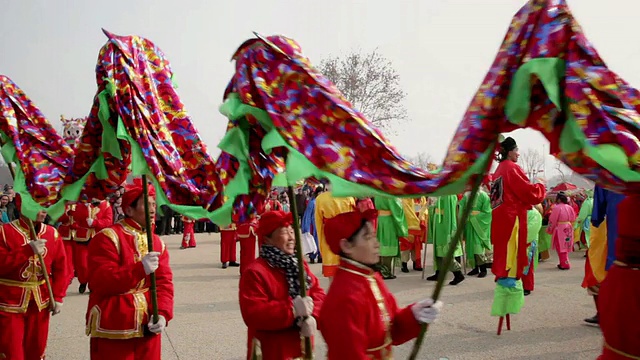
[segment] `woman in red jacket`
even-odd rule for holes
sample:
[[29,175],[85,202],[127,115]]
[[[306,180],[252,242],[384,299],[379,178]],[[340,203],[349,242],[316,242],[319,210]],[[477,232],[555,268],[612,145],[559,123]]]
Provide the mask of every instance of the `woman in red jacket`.
[[326,221],[325,234],[327,242],[332,251],[341,256],[341,261],[322,308],[319,325],[328,348],[328,359],[343,359],[356,360],[392,358],[392,346],[401,344],[414,338],[419,334],[421,323],[431,323],[435,320],[442,306],[441,302],[434,303],[431,299],[426,299],[405,308],[399,308],[394,297],[387,288],[380,274],[372,268],[379,262],[379,245],[372,222],[377,218],[377,211],[370,209],[363,212],[357,211],[341,214]]

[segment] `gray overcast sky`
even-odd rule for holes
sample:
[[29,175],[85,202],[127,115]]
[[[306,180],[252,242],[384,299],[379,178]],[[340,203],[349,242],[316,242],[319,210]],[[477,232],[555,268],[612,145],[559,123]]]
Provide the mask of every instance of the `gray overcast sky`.
[[[392,61],[400,73],[402,85],[408,94],[406,105],[411,121],[399,127],[392,141],[403,154],[429,153],[437,160],[442,159],[452,136],[469,102],[489,68],[513,15],[524,4],[525,0],[326,0],[322,1],[280,0],[209,1],[127,0],[92,1],[68,0],[1,0],[4,18],[0,23],[0,73],[9,76],[21,87],[59,130],[59,114],[71,117],[85,116],[89,112],[96,90],[94,69],[99,49],[106,42],[101,27],[120,35],[136,34],[151,39],[164,51],[171,62],[179,87],[178,91],[197,128],[214,156],[218,155],[217,144],[225,130],[227,121],[217,111],[223,91],[233,72],[233,64],[228,60],[235,49],[255,31],[267,35],[279,33],[296,39],[312,62],[317,64],[326,55],[343,53],[355,47],[367,50],[377,48]],[[571,0],[569,4],[588,37],[611,68],[636,87],[640,84],[640,44],[637,40],[640,2],[635,0]],[[527,130],[514,133],[521,149],[532,148],[541,149],[546,143],[542,135]],[[552,170],[551,161],[547,161],[547,169]]]

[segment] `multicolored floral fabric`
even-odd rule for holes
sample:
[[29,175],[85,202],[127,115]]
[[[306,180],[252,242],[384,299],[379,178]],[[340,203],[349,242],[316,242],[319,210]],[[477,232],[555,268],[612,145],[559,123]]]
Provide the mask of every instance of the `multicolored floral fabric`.
[[156,187],[159,205],[166,204],[183,213],[191,206],[189,213],[192,218],[210,217],[212,211],[221,205],[221,184],[216,172],[214,162],[200,138],[175,90],[170,64],[163,52],[149,40],[135,36],[117,36],[105,31],[109,41],[100,50],[96,72],[98,91],[81,138],[78,143],[75,161],[67,179],[67,184],[80,183],[85,184],[81,190],[78,186],[69,191],[81,193],[86,198],[103,198],[123,184],[130,173],[136,176],[146,174],[150,175]]
[[[73,151],[59,135],[40,111],[17,85],[6,76],[0,75],[0,128],[2,140],[2,154],[7,163],[13,162],[18,165],[15,172],[14,190],[22,195],[23,214],[33,219],[39,210],[51,207],[59,202],[61,195],[60,190],[64,182],[65,176],[73,161]],[[64,210],[64,203],[60,209]]]

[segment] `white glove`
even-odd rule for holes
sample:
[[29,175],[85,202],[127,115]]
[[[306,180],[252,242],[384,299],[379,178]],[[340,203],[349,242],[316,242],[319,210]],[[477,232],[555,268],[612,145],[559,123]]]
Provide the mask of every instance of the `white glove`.
[[151,252],[146,255],[143,258],[141,262],[142,262],[146,275],[148,275],[154,272],[158,269],[159,265],[159,257],[160,253],[158,252]]
[[436,321],[437,317],[443,306],[443,304],[440,300],[434,303],[432,299],[428,298],[414,304],[411,309],[413,313],[416,320],[421,323],[430,324]]
[[90,218],[87,218],[86,221],[88,226],[91,227],[92,225],[94,220]]
[[55,315],[59,314],[61,311],[63,304],[62,302],[55,302],[55,306],[52,314]]
[[310,316],[303,320],[301,319],[298,323],[299,328],[300,326],[300,334],[304,337],[313,337],[315,334],[317,330],[317,323],[316,319],[312,316]]
[[307,317],[312,315],[314,307],[313,299],[307,296],[303,298],[299,296],[295,296],[297,297],[293,299],[294,313],[294,317]]
[[158,334],[162,332],[165,329],[166,325],[166,320],[163,315],[159,315],[158,318],[158,323],[154,324],[153,321],[153,316],[151,316],[151,319],[148,324],[149,331],[154,332],[152,333]]
[[45,251],[46,240],[33,240],[35,241],[30,241],[29,243],[35,255],[43,255]]

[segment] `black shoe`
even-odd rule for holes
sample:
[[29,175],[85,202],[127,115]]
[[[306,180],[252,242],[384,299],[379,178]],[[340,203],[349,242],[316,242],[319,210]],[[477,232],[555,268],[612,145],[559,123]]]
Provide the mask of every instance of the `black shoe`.
[[226,269],[228,266],[226,262],[224,263],[222,263],[222,269]]
[[433,275],[426,278],[427,281],[437,281],[439,276],[439,270],[437,270]]
[[599,323],[599,316],[597,313],[596,315],[590,318],[588,318],[584,319],[585,322],[589,324],[598,325]]
[[229,261],[229,266],[232,267],[239,267],[240,265],[240,264],[234,261],[230,262]]
[[182,245],[180,247],[181,250],[185,249],[189,248]]
[[569,268],[566,268],[562,267],[559,263],[557,266],[558,269],[563,270],[569,270]]
[[414,262],[413,265],[413,270],[416,271],[423,271],[423,269],[421,265]]
[[409,273],[408,264],[406,262],[402,262],[401,272],[402,271],[404,273]]
[[449,285],[457,285],[463,281],[465,280],[465,276],[463,275],[461,271],[458,271],[454,272],[454,278],[450,283],[449,281]]
[[487,268],[486,264],[479,266],[480,271],[478,275],[478,278],[483,278],[487,276]]
[[310,259],[310,263],[309,261],[310,264],[315,264],[316,262],[316,260],[314,259]]
[[472,276],[479,275],[480,271],[478,267],[475,267],[474,269],[467,273],[468,276]]
[[531,294],[531,291],[529,290],[523,290],[524,296],[527,296]]
[[321,264],[323,263],[323,259],[321,257],[318,259],[318,263]]
[[384,276],[383,279],[386,280],[390,280],[398,278],[394,275],[387,275],[389,276]]
[[85,293],[87,288],[87,284],[85,282],[84,284],[80,284],[80,285],[78,290],[80,294],[84,294]]
[[192,245],[192,247],[190,244],[189,248],[196,248],[196,245]]

